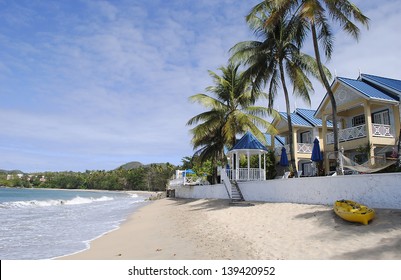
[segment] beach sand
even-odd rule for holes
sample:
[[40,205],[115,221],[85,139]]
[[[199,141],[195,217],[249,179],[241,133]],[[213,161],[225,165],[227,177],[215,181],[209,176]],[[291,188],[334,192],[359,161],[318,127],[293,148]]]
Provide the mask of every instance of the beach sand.
[[376,218],[367,226],[360,224],[346,222],[334,214],[331,206],[284,203],[245,203],[233,206],[226,200],[193,200],[165,198],[154,201],[138,210],[117,230],[110,232],[91,242],[90,249],[60,259],[91,260],[127,260],[131,259],[150,260],[213,260],[226,259],[271,260],[282,259],[291,260],[342,259],[387,260],[392,259],[401,260],[401,210],[376,209]]

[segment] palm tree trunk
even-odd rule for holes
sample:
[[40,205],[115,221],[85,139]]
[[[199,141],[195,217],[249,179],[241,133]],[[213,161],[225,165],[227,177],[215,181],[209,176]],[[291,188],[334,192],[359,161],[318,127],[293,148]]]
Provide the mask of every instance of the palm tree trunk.
[[291,158],[290,161],[290,166],[292,166],[294,172],[294,176],[297,176],[297,170],[295,162],[295,154],[293,142],[293,129],[291,116],[290,105],[288,90],[287,90],[282,61],[279,62],[280,74],[281,80],[285,98],[287,118],[288,122],[289,136],[288,141],[289,139],[289,146]]
[[339,154],[338,156],[339,148],[338,134],[337,123],[338,123],[337,116],[337,107],[333,92],[325,74],[323,68],[320,55],[317,37],[316,27],[314,21],[311,21],[311,26],[313,42],[314,49],[316,61],[317,63],[320,76],[326,90],[330,99],[332,107],[332,119],[333,125],[334,147],[334,151],[337,155],[337,166],[336,164],[337,174],[342,175],[342,171],[339,165]]

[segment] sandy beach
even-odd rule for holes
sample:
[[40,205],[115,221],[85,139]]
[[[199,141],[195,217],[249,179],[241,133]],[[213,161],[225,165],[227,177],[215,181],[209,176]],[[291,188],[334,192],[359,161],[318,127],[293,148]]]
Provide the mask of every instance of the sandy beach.
[[117,230],[111,232],[91,242],[90,249],[60,259],[91,260],[127,260],[132,259],[151,260],[194,260],[243,259],[254,260],[275,259],[298,260],[339,259],[388,260],[392,259],[401,260],[401,210],[376,209],[377,216],[368,226],[346,222],[335,215],[331,206],[282,203],[246,203],[238,205],[230,205],[228,200],[194,200],[165,198],[154,201],[138,210]]

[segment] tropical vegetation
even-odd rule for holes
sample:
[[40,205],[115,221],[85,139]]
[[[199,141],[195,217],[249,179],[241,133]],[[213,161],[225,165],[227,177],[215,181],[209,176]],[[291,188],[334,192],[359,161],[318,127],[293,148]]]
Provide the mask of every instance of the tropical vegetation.
[[[290,151],[291,157],[291,169],[296,170],[294,155],[292,125],[288,86],[293,86],[293,93],[309,103],[313,87],[308,77],[311,75],[318,79],[324,86],[331,101],[333,126],[337,128],[337,104],[330,86],[331,74],[322,62],[321,49],[326,59],[330,61],[333,51],[333,45],[334,35],[332,29],[332,25],[339,24],[342,30],[358,40],[360,31],[356,23],[368,27],[369,20],[356,5],[347,0],[264,0],[252,8],[246,19],[247,23],[261,41],[250,41],[238,43],[231,49],[232,55],[229,63],[242,63],[247,68],[240,76],[248,84],[250,100],[252,104],[259,98],[264,86],[268,88],[267,97],[268,101],[267,112],[271,114],[280,83],[283,91],[286,104],[286,114],[288,122]],[[236,134],[242,132],[235,123],[229,122],[221,108],[224,108],[216,102],[211,102],[210,97],[197,95],[191,98],[212,109],[191,119],[188,123],[190,125],[202,121],[204,122],[192,130],[194,149],[201,147],[197,154],[201,157],[212,158],[220,160],[224,158],[223,150],[225,145],[234,143]],[[303,46],[309,35],[311,35],[315,57],[313,58],[301,52]],[[334,151],[338,153],[338,131],[334,128]],[[217,82],[225,80],[211,72],[215,77]],[[220,84],[223,89],[226,81]],[[219,91],[210,90],[218,95]],[[231,121],[239,121],[235,117]],[[260,135],[257,131],[256,135],[259,139]],[[238,69],[238,64],[234,67]],[[238,123],[240,127],[243,123]]]
[[[304,22],[304,32],[311,33],[314,52],[318,68],[320,79],[324,86],[330,99],[332,110],[332,117],[333,127],[338,127],[337,122],[337,105],[329,82],[330,78],[324,69],[321,56],[322,49],[325,57],[330,61],[333,51],[333,47],[334,35],[332,29],[332,25],[338,24],[342,30],[351,35],[354,39],[358,40],[360,35],[360,30],[356,24],[360,24],[368,28],[369,18],[363,14],[359,8],[350,1],[346,0],[264,0],[253,8],[248,17],[259,13],[266,10],[266,6],[270,7],[269,15],[265,22],[265,27],[274,28],[282,23],[282,19],[290,14],[293,18]],[[338,131],[334,128],[334,151],[338,153],[339,149]],[[337,172],[341,174],[341,171],[337,162]]]
[[[302,18],[292,17],[286,15],[279,19],[273,27],[265,24],[268,19],[269,14],[273,12],[274,7],[269,6],[267,2],[263,2],[263,9],[259,9],[250,13],[246,18],[249,26],[261,41],[247,41],[238,43],[231,49],[232,55],[231,60],[243,63],[246,69],[243,75],[253,81],[253,88],[260,89],[268,86],[268,109],[273,110],[274,102],[277,98],[280,83],[284,95],[286,107],[286,114],[288,125],[288,141],[291,158],[290,159],[290,168],[296,172],[295,155],[293,133],[288,80],[291,84],[295,95],[300,97],[308,104],[310,104],[310,95],[314,90],[312,84],[308,76],[311,75],[318,79],[319,75],[316,60],[312,57],[300,51],[305,35],[305,22]],[[331,76],[328,70],[324,68],[325,74]]]
[[212,71],[208,71],[213,80],[214,85],[206,88],[206,92],[211,94],[201,93],[191,96],[190,101],[199,103],[209,110],[192,117],[187,123],[187,125],[197,125],[190,130],[193,136],[192,141],[193,146],[196,151],[195,154],[201,163],[210,160],[213,166],[212,183],[215,183],[217,179],[217,167],[225,164],[226,160],[224,151],[231,148],[235,145],[237,135],[250,130],[261,142],[266,142],[264,132],[273,130],[270,123],[266,119],[270,111],[265,107],[255,105],[256,101],[262,97],[266,97],[266,94],[260,90],[251,87],[251,80],[245,76],[239,69],[239,64],[230,63],[227,67],[222,67],[218,69],[223,73],[219,75]]
[[7,173],[0,173],[0,186],[15,187],[53,188],[64,189],[86,189],[109,190],[131,190],[154,191],[164,191],[169,180],[173,176],[175,169],[180,167],[167,163],[165,164],[159,164],[141,165],[135,168],[127,169],[122,167],[110,171],[100,170],[80,172],[46,172],[30,174],[24,174],[21,178],[14,174],[11,179],[7,180]]

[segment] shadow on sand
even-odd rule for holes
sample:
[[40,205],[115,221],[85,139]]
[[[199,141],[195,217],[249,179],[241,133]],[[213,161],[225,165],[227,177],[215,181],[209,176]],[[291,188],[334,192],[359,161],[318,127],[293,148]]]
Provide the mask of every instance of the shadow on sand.
[[191,205],[191,211],[197,211],[202,210],[211,211],[224,209],[232,207],[250,207],[256,205],[253,203],[245,201],[239,202],[231,202],[231,200],[215,199],[189,199],[173,198],[169,198],[169,200],[174,201],[176,205],[185,205],[196,202],[195,204]]
[[[318,226],[325,229],[326,234],[315,235],[317,239],[325,239],[328,231],[330,232],[330,237],[339,240],[344,239],[344,253],[339,254],[332,257],[334,259],[350,260],[359,259],[379,260],[386,259],[393,259],[394,254],[401,257],[401,235],[395,237],[387,238],[381,237],[381,234],[401,230],[401,210],[381,209],[375,209],[376,213],[376,217],[367,225],[356,223],[352,223],[344,220],[337,216],[331,208],[327,210],[319,210],[303,214],[297,215],[295,219],[303,219],[307,220],[313,218],[318,224]],[[363,243],[363,237],[372,234],[377,235],[377,247],[367,243],[365,248],[354,251],[350,251],[347,247],[347,241],[350,238],[360,239]]]

